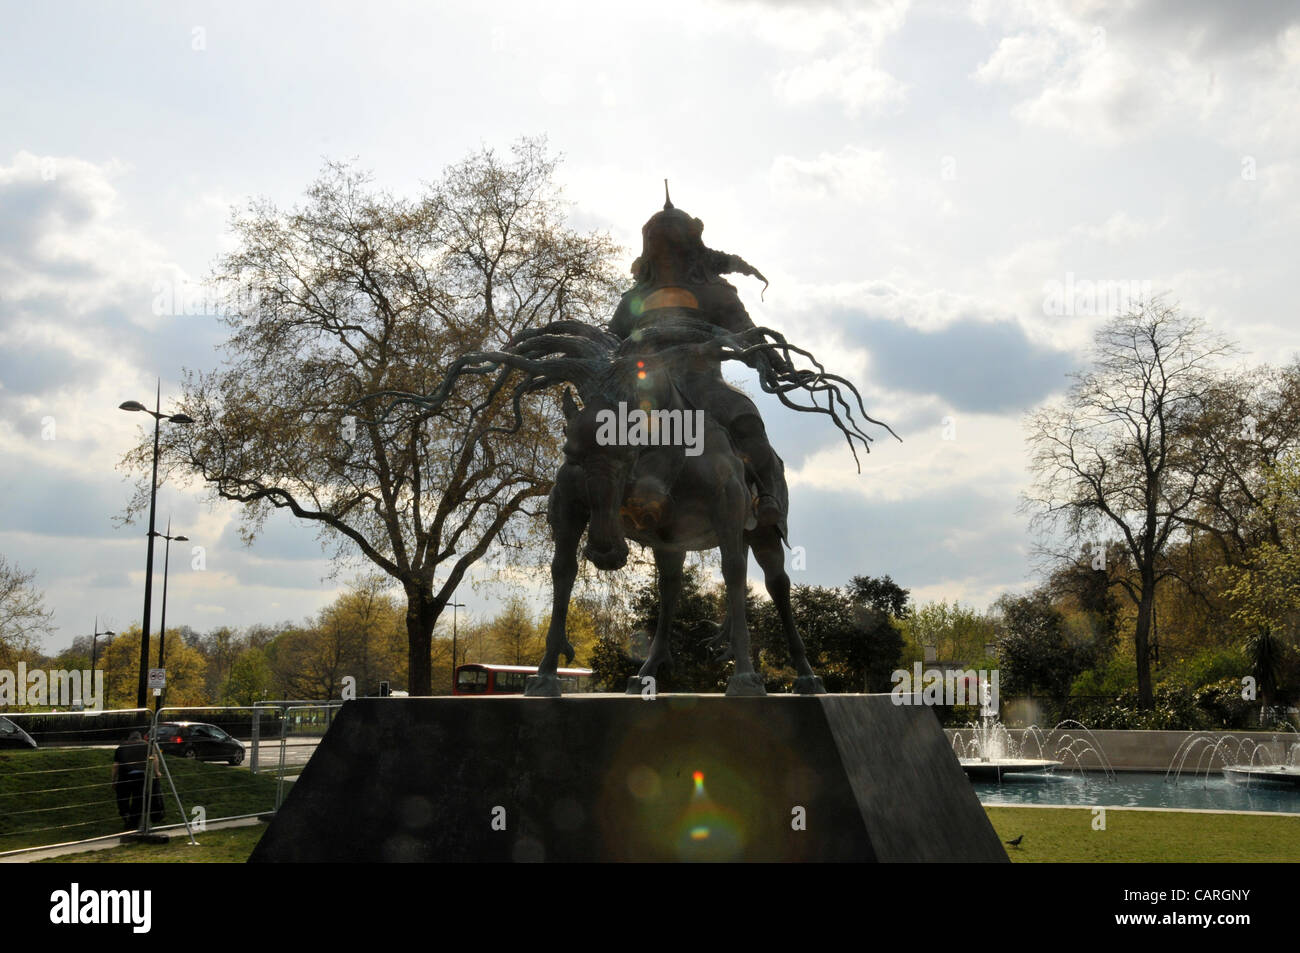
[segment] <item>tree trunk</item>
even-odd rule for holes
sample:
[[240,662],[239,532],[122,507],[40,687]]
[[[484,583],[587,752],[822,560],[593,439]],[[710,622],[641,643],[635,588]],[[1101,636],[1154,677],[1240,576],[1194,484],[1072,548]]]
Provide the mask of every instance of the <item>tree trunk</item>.
[[1151,710],[1154,706],[1154,698],[1151,678],[1150,649],[1149,638],[1153,614],[1155,590],[1154,581],[1143,578],[1136,623],[1135,642],[1138,688],[1138,707],[1143,710]]
[[412,696],[427,696],[432,694],[432,671],[431,656],[432,634],[443,607],[434,597],[431,587],[423,587],[416,584],[406,587],[408,603],[406,618],[408,638],[408,690]]

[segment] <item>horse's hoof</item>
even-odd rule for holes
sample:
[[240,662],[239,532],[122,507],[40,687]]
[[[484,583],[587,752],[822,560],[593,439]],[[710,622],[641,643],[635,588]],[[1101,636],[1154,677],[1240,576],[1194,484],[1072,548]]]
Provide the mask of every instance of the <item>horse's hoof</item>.
[[796,678],[793,687],[793,693],[804,695],[826,694],[826,690],[822,681],[818,676],[812,675],[810,676],[800,676]]
[[726,692],[726,696],[766,696],[762,675],[754,672],[740,674],[733,674],[729,679]]
[[560,697],[562,693],[559,678],[554,675],[531,675],[526,681],[524,695],[528,697]]

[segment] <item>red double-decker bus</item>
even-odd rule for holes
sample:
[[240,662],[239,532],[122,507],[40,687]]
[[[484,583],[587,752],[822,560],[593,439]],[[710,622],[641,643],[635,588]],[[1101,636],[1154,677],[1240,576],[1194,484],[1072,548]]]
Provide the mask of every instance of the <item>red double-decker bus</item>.
[[[522,694],[528,677],[537,673],[537,666],[529,666],[475,663],[467,663],[458,667],[453,691],[454,695],[501,695]],[[593,692],[592,670],[583,668],[558,668],[557,673],[560,680],[562,694]]]

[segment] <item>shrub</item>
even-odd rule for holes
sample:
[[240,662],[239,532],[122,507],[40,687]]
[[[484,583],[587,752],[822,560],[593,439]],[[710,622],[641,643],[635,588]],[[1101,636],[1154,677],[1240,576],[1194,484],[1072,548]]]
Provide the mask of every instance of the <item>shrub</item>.
[[1193,693],[1194,702],[1197,708],[1202,711],[1212,727],[1231,728],[1247,728],[1258,703],[1242,699],[1242,684],[1239,677],[1225,677],[1211,684],[1202,686]]

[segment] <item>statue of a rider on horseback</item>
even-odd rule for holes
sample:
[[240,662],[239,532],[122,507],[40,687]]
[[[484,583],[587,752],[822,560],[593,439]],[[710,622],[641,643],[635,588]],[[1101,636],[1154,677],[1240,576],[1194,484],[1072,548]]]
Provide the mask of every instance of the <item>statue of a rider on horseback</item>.
[[[767,280],[742,258],[705,247],[702,222],[674,207],[666,195],[665,205],[643,227],[643,249],[632,270],[637,284],[623,296],[606,331],[577,321],[558,321],[517,334],[504,350],[471,353],[456,360],[439,390],[432,395],[386,394],[401,401],[440,406],[462,375],[497,375],[483,408],[510,385],[517,430],[520,402],[529,392],[561,384],[566,422],[564,452],[547,505],[555,547],[552,562],[553,606],[545,653],[525,694],[559,696],[558,659],[574,655],[565,633],[568,604],[577,573],[578,549],[586,533],[585,555],[598,569],[612,571],[626,564],[629,540],[652,550],[659,578],[660,612],[649,656],[628,690],[640,693],[640,680],[670,663],[669,638],[686,552],[719,548],[728,609],[715,644],[736,664],[727,689],[729,695],[764,695],[763,680],[753,668],[745,610],[748,554],[754,554],[785,631],[799,694],[825,691],[808,662],[790,607],[790,580],[783,567],[788,498],[782,462],[770,445],[756,405],[721,377],[722,362],[736,360],[758,370],[760,386],[793,410],[829,415],[856,456],[871,441],[858,420],[882,425],[867,414],[855,387],[770,329],[755,326],[725,274],[740,273]],[[674,440],[620,439],[627,429],[608,426],[613,416],[629,410],[660,429],[687,414],[697,415],[698,427],[677,430],[700,438],[690,449]],[[805,358],[814,368],[795,369],[793,356]],[[796,391],[810,396],[811,404],[795,400]]]
[[[721,276],[737,272],[768,281],[741,257],[707,248],[702,240],[703,222],[672,205],[665,181],[665,206],[642,227],[643,249],[631,268],[637,284],[623,295],[608,328],[621,339],[635,343],[640,331],[687,316],[743,339],[756,329],[735,288]],[[755,518],[759,525],[782,525],[784,534],[786,507],[782,461],[771,449],[760,413],[749,397],[727,383],[721,375],[721,361],[706,357],[695,361],[681,360],[675,375],[687,399],[699,407],[707,407],[728,433],[746,466],[747,479],[755,491]],[[781,357],[760,359],[760,374],[793,373],[793,367]]]

